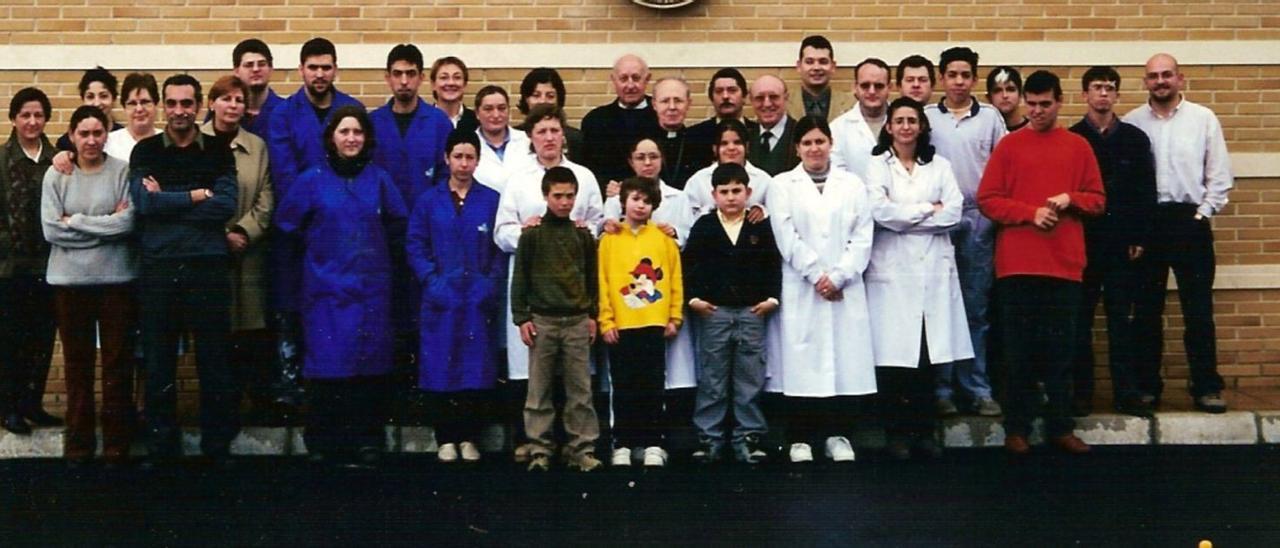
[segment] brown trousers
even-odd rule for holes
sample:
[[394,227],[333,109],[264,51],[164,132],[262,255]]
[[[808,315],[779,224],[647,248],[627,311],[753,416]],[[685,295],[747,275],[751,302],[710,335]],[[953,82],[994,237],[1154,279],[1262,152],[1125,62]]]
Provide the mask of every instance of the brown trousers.
[[530,349],[528,390],[524,410],[524,421],[526,434],[533,445],[532,454],[554,454],[553,426],[556,412],[553,402],[553,383],[558,372],[562,375],[566,397],[564,408],[561,414],[565,431],[570,438],[567,445],[568,452],[577,455],[594,451],[594,443],[599,435],[599,425],[592,401],[591,381],[588,360],[591,349],[590,343],[589,318],[585,315],[561,317],[535,315],[532,320],[536,331],[533,345]]
[[135,321],[135,307],[132,288],[128,285],[106,285],[102,286],[56,286],[55,305],[64,358],[67,398],[65,457],[69,459],[91,458],[95,449],[95,406],[94,402],[95,344],[100,337],[102,351],[102,417],[104,456],[110,460],[128,457],[135,414],[132,394],[133,354],[131,331]]

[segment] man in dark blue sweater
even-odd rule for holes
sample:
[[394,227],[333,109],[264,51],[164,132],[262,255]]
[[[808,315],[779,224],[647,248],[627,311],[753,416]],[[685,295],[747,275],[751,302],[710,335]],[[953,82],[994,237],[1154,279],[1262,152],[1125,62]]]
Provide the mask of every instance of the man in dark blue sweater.
[[224,225],[236,213],[237,185],[234,160],[228,142],[200,133],[195,121],[202,103],[201,84],[190,75],[180,74],[169,77],[163,85],[163,104],[168,123],[164,133],[141,141],[133,150],[129,172],[130,195],[136,211],[136,230],[142,257],[139,284],[142,342],[146,368],[146,402],[145,415],[149,458],[143,465],[149,467],[180,455],[180,434],[176,421],[177,390],[175,381],[177,338],[184,327],[194,334],[200,393],[202,452],[219,464],[227,461],[231,441],[239,431],[237,386],[227,360],[229,328],[229,267]]
[[724,163],[712,173],[712,192],[718,209],[697,220],[691,229],[683,253],[685,289],[690,309],[694,312],[700,365],[694,422],[698,429],[700,446],[693,456],[697,461],[709,463],[719,459],[727,443],[723,424],[731,403],[735,424],[731,439],[735,461],[755,464],[767,458],[760,439],[768,430],[760,401],[766,378],[764,355],[767,318],[778,308],[781,289],[781,260],[770,224],[745,221],[746,205],[751,193],[748,174],[740,164]]
[[1074,375],[1074,411],[1077,416],[1087,415],[1092,409],[1094,361],[1092,347],[1092,326],[1099,297],[1103,300],[1107,321],[1110,366],[1114,393],[1114,407],[1117,412],[1143,417],[1152,417],[1152,406],[1142,400],[1137,381],[1137,342],[1131,317],[1135,299],[1141,292],[1142,276],[1139,261],[1150,238],[1157,199],[1154,161],[1149,139],[1141,129],[1120,120],[1113,108],[1119,97],[1120,77],[1112,67],[1094,66],[1082,77],[1083,97],[1088,107],[1085,118],[1069,129],[1089,141],[1099,165],[1107,198],[1105,214],[1095,218],[1086,218],[1084,222],[1087,263],[1083,275],[1083,295],[1079,317]]

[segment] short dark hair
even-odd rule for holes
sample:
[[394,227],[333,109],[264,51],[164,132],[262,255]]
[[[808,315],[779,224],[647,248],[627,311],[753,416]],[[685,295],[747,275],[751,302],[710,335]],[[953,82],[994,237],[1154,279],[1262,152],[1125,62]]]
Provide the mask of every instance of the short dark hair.
[[566,119],[563,110],[554,105],[543,104],[533,106],[522,125],[526,133],[531,132],[537,123],[545,120],[554,119],[558,121],[563,129],[566,124]]
[[737,68],[727,67],[718,70],[709,80],[707,90],[708,97],[712,97],[714,90],[716,80],[726,78],[732,78],[745,96],[747,93],[747,84],[744,76]]
[[1082,75],[1082,91],[1088,91],[1090,84],[1095,81],[1114,82],[1118,89],[1121,83],[1121,78],[1118,72],[1112,66],[1092,66]]
[[162,87],[167,91],[167,88],[171,86],[191,86],[194,90],[196,102],[200,104],[203,100],[202,89],[200,82],[192,76],[184,73],[169,76],[164,82]]
[[475,131],[465,129],[467,128],[459,129],[454,128],[447,137],[445,150],[446,156],[452,153],[452,151],[456,146],[464,144],[469,144],[473,146],[477,154],[481,153],[479,137]]
[[1060,79],[1057,75],[1052,72],[1045,70],[1037,70],[1026,79],[1023,91],[1023,95],[1031,93],[1044,93],[1052,90],[1055,100],[1062,100],[1062,91]]
[[495,85],[486,85],[477,92],[474,97],[474,109],[479,110],[482,100],[489,95],[501,95],[505,101],[509,104],[510,102],[508,94],[502,87]]
[[893,138],[890,132],[889,125],[892,121],[893,113],[900,108],[909,107],[915,111],[920,123],[920,131],[916,143],[914,160],[923,165],[931,162],[935,153],[935,148],[930,142],[930,125],[924,110],[924,105],[918,101],[909,97],[903,96],[891,102],[886,110],[886,122],[879,133],[877,139],[877,145],[873,148],[871,155],[876,156],[892,150]]
[[140,89],[149,93],[153,102],[158,102],[160,98],[155,77],[149,73],[144,73],[134,72],[126,76],[121,86],[121,100],[128,100],[129,95],[135,90]]
[[914,54],[904,58],[898,63],[895,73],[895,83],[900,86],[904,77],[904,73],[907,68],[926,68],[931,85],[936,83],[935,74],[935,68],[931,60],[921,55]]
[[26,103],[34,101],[40,103],[46,122],[51,116],[52,109],[51,103],[47,95],[40,89],[33,87],[27,87],[19,90],[11,99],[9,107],[9,119],[14,121],[22,108]]
[[718,165],[712,172],[711,184],[714,189],[714,187],[734,183],[739,183],[749,187],[750,185],[750,177],[743,166],[738,164],[729,163]]
[[563,166],[557,166],[551,168],[546,171],[541,181],[541,189],[544,196],[550,193],[552,185],[557,184],[572,184],[576,192],[579,185],[577,178],[573,171],[567,167]]
[[242,41],[236,45],[233,51],[233,67],[238,67],[246,53],[254,53],[264,56],[269,66],[273,66],[273,56],[270,49],[266,43],[259,39],[255,38],[251,38]]
[[797,122],[793,136],[793,142],[790,146],[794,147],[798,145],[805,134],[812,130],[817,129],[826,136],[829,140],[832,139],[832,133],[826,118],[813,115],[806,115]]
[[1020,73],[1016,68],[1009,66],[998,66],[991,70],[986,77],[987,94],[991,94],[994,90],[999,80],[1007,81],[1012,83],[1019,93],[1022,91],[1023,83]]
[[429,79],[434,81],[439,71],[442,66],[451,64],[457,66],[462,70],[464,82],[470,82],[468,66],[458,57],[450,55],[438,58],[432,64],[429,75]]
[[373,125],[365,109],[357,105],[345,105],[334,110],[324,130],[323,137],[323,142],[326,152],[331,156],[337,156],[336,146],[333,142],[333,136],[342,120],[349,117],[355,118],[360,125],[364,133],[365,139],[363,147],[359,154],[361,156],[368,156],[376,145]]
[[337,62],[336,50],[334,44],[330,41],[322,37],[317,37],[311,39],[304,43],[300,51],[300,64],[304,64],[307,58],[326,55],[332,56],[335,63]]
[[803,50],[807,47],[811,47],[815,49],[824,49],[828,51],[832,59],[835,59],[833,44],[824,36],[820,35],[811,35],[804,38],[801,43],[798,52],[798,59],[803,58]]
[[394,63],[398,61],[403,61],[415,65],[420,72],[424,69],[424,58],[419,48],[412,44],[398,44],[392,48],[388,54],[386,62],[386,71],[390,71]]
[[91,82],[100,82],[114,98],[118,97],[118,80],[111,72],[98,65],[97,67],[85,71],[78,85],[79,93],[82,99]]
[[961,46],[947,48],[941,53],[938,68],[939,72],[945,72],[947,67],[950,63],[959,61],[969,64],[970,70],[976,74],[978,67],[979,56],[975,51],[967,47]]
[[867,65],[872,65],[883,69],[886,73],[890,73],[890,68],[887,63],[880,59],[879,58],[869,57],[858,63],[854,68],[854,77],[856,82],[857,74],[861,68]]
[[619,194],[618,195],[620,204],[625,212],[625,207],[626,201],[631,193],[638,192],[645,195],[655,211],[660,206],[662,199],[661,193],[657,180],[645,177],[633,176],[625,179],[621,182]]
[[110,121],[106,114],[99,108],[88,105],[81,105],[74,110],[70,119],[68,133],[73,133],[78,124],[84,120],[90,118],[98,119],[102,124],[105,131],[110,132],[112,126]]
[[742,140],[748,152],[750,149],[750,138],[745,125],[741,121],[734,119],[726,119],[721,121],[715,126],[714,133],[714,139],[712,143],[714,147],[718,148],[724,134],[731,131],[737,134]]
[[529,114],[529,107],[527,98],[532,95],[537,85],[545,83],[550,85],[555,89],[557,97],[557,106],[563,109],[566,99],[566,94],[564,82],[558,71],[552,68],[540,67],[530,70],[524,77],[520,85],[520,97],[516,107],[523,114]]
[[244,81],[233,75],[225,75],[214,82],[211,86],[208,94],[210,102],[214,101],[220,97],[234,90],[238,90],[243,93],[247,93],[248,87]]

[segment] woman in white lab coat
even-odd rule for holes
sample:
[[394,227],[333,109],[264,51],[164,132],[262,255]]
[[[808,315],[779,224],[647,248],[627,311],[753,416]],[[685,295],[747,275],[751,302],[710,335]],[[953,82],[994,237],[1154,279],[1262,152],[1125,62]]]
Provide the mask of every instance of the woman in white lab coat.
[[475,94],[475,110],[479,127],[475,130],[481,141],[480,160],[473,176],[473,179],[501,193],[511,175],[533,167],[534,161],[529,138],[523,130],[510,127],[509,99],[505,90],[497,86],[486,86]]
[[824,119],[807,115],[797,123],[795,144],[802,164],[774,178],[770,193],[770,216],[782,259],[781,366],[770,382],[787,397],[787,435],[791,462],[805,462],[813,459],[810,443],[825,437],[825,455],[835,461],[853,461],[854,452],[845,433],[853,422],[854,401],[846,396],[873,394],[876,390],[871,334],[865,288],[861,277],[870,257],[873,229],[871,209],[864,183],[856,175],[831,167],[831,131]]
[[912,443],[921,454],[936,457],[942,453],[936,439],[936,419],[933,407],[933,366],[974,357],[949,232],[960,222],[963,200],[949,162],[936,154],[929,142],[929,125],[921,104],[904,96],[889,106],[888,117],[868,166],[868,185],[876,227],[870,263],[865,277],[870,308],[881,413],[889,436],[888,453],[897,460],[909,459]]
[[[547,169],[558,166],[570,168],[578,180],[578,192],[570,217],[596,234],[603,219],[603,205],[598,184],[593,174],[583,166],[570,162],[563,154],[565,140],[563,132],[565,121],[563,112],[553,105],[538,105],[532,109],[526,120],[525,125],[536,159],[521,171],[513,174],[503,189],[494,225],[494,239],[499,248],[510,255],[508,280],[521,233],[525,227],[537,225],[547,210],[546,201],[541,190],[541,180]],[[517,428],[517,445],[515,457],[519,462],[528,457],[527,446],[523,445],[522,411],[527,389],[529,348],[522,343],[518,329],[510,319],[511,310],[508,291],[507,303],[504,309],[504,322],[506,326],[507,386],[512,408],[509,417]]]
[[747,206],[755,209],[748,211],[748,222],[757,222],[764,216],[765,210],[754,206],[766,206],[771,177],[766,172],[747,162],[749,140],[746,127],[740,121],[729,119],[721,122],[716,126],[714,140],[712,145],[715,163],[694,173],[687,181],[684,190],[688,203],[693,209],[694,219],[711,212],[716,208],[712,195],[711,173],[722,163],[736,163],[744,166],[750,178],[750,186],[752,194]]

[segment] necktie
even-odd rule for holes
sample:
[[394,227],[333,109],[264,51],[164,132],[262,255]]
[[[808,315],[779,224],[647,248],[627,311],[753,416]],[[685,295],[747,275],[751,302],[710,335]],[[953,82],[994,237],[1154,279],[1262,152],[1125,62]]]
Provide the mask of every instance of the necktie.
[[761,145],[766,152],[771,151],[770,143],[772,136],[771,132],[762,132],[761,139]]

